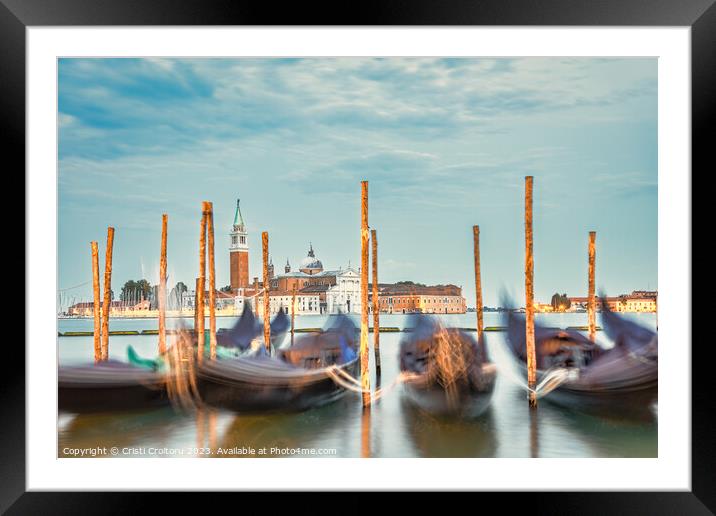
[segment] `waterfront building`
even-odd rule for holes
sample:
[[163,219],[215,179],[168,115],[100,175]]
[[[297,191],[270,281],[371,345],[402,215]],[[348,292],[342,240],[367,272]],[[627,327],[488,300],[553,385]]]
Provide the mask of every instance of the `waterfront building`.
[[[245,303],[259,317],[263,317],[263,289],[259,289],[258,295],[253,294],[253,291],[247,291],[248,296],[237,296],[235,300],[234,310],[237,316],[242,313]],[[291,312],[291,305],[293,298],[293,292],[285,291],[269,291],[269,311],[271,316],[276,315],[280,310],[290,316]],[[295,315],[305,315],[320,314],[320,300],[318,295],[313,295],[309,293],[297,293],[295,299]]]
[[[625,294],[615,297],[609,297],[605,298],[607,304],[610,310],[617,312],[656,312],[657,308],[657,301],[658,293],[655,291],[634,291],[630,294]],[[571,307],[571,311],[583,310],[587,309],[588,297],[570,297]],[[601,310],[601,298],[597,298],[597,311]]]
[[[283,273],[272,277],[269,285],[271,298],[275,297],[282,298],[296,291],[297,296],[304,296],[305,302],[298,303],[301,307],[306,306],[307,313],[329,314],[344,313],[360,313],[361,309],[360,300],[360,276],[358,271],[349,266],[345,269],[333,270],[324,270],[322,261],[317,258],[311,243],[307,255],[301,260],[298,271],[292,271],[288,259]],[[314,311],[317,306],[311,303],[316,296],[318,300],[317,311]]]
[[[586,310],[588,306],[588,297],[568,297],[570,304],[570,308],[566,311],[573,312],[580,312]],[[617,310],[617,305],[619,301],[620,297],[607,297],[603,298],[606,302],[610,310],[615,311]],[[601,306],[602,298],[596,297],[597,312],[601,310]]]
[[[316,315],[321,313],[320,298],[319,294],[305,293],[295,295],[295,315]],[[272,316],[281,311],[291,316],[291,305],[293,298],[293,292],[285,291],[270,291],[269,296],[269,309]],[[261,297],[259,300],[259,314],[261,315],[263,311],[263,302]]]
[[657,302],[656,297],[643,297],[631,295],[622,300],[618,305],[617,311],[628,312],[656,312],[657,306]]
[[[111,301],[110,306],[110,316],[141,313],[150,311],[150,303],[148,299],[143,299],[135,303],[116,300]],[[88,317],[93,317],[94,313],[94,302],[80,302],[68,307],[67,314],[71,316]],[[102,310],[103,302],[100,302],[100,313]]]
[[[94,302],[78,302],[69,307],[67,311],[68,315],[73,316],[88,317],[92,317],[94,313]],[[120,301],[111,301],[110,306],[110,314],[114,311],[123,309],[123,303]],[[100,313],[102,310],[102,302],[100,302]]]
[[[438,314],[465,313],[467,309],[465,299],[462,295],[462,288],[451,284],[429,286],[408,282],[403,282],[394,284],[378,284],[379,296],[379,309],[381,313],[419,313]],[[368,290],[372,308],[372,286]]]

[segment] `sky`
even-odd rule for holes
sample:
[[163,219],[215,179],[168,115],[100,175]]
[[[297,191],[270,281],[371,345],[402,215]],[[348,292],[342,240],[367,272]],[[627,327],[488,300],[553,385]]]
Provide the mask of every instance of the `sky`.
[[261,231],[268,231],[270,252],[277,271],[289,260],[294,267],[306,255],[310,241],[326,269],[360,265],[360,180],[369,180],[369,225],[378,232],[380,283],[407,280],[428,284],[461,285],[469,307],[475,304],[472,225],[479,224],[484,304],[497,307],[504,291],[524,306],[524,176],[534,175],[535,298],[546,303],[555,292],[586,296],[588,231],[597,231],[596,278],[597,290],[613,296],[637,289],[657,289],[657,60],[653,58],[486,58],[144,59],[69,59],[59,59],[58,128],[58,286],[64,299],[91,300],[91,240],[98,240],[102,265],[108,225],[115,228],[112,285],[117,296],[125,281],[145,278],[157,284],[162,213],[168,213],[168,284],[182,281],[191,287],[198,272],[198,242],[202,200],[214,202],[217,287],[229,284],[229,238],[237,197],[249,232],[250,278],[261,275]]

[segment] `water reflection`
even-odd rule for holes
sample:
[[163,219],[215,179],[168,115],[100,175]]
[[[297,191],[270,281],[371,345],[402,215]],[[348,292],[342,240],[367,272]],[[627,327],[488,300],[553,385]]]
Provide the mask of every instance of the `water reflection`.
[[529,415],[530,429],[530,458],[539,458],[539,437],[538,410],[535,408],[528,408]]
[[418,456],[438,458],[479,457],[493,457],[498,445],[492,408],[488,408],[480,417],[472,420],[436,417],[416,407],[404,397],[400,404],[400,408],[408,435],[416,451]]
[[371,457],[371,407],[363,407],[361,417],[361,458],[367,458]]
[[658,424],[653,420],[646,422],[640,419],[628,418],[606,418],[573,411],[545,403],[539,409],[543,418],[553,421],[559,421],[560,425],[577,439],[586,444],[590,450],[589,455],[599,457],[605,456],[612,457],[656,457],[658,453]]
[[[258,456],[258,450],[263,449],[267,452],[261,456],[271,457],[282,456],[280,457],[292,456],[283,454],[280,449],[313,448],[335,448],[342,451],[352,448],[345,438],[346,431],[341,431],[348,421],[359,421],[361,414],[361,407],[354,396],[348,396],[331,405],[299,413],[285,414],[247,414],[235,416],[221,437],[219,446],[224,449],[243,448],[254,449],[256,454],[244,453],[238,456]],[[213,456],[223,456],[215,452]]]
[[[63,414],[64,425],[60,426],[58,442],[59,446],[59,457],[70,456],[63,450],[68,447],[77,448],[111,447],[115,446],[121,449],[149,445],[153,446],[171,441],[172,435],[184,425],[191,424],[192,418],[180,413],[169,407],[164,408],[118,413],[100,413],[71,415]],[[132,456],[131,452],[123,455]]]

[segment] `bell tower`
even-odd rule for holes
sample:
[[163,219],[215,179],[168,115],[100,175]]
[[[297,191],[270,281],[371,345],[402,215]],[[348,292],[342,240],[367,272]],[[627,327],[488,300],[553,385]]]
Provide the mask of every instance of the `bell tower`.
[[240,288],[245,288],[249,286],[248,253],[249,250],[246,227],[244,223],[240,209],[240,200],[237,198],[236,210],[232,228],[230,235],[230,285],[233,292]]

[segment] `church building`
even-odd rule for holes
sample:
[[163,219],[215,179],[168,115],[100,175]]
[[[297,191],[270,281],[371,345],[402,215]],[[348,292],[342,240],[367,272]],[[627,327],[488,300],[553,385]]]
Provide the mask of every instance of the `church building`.
[[345,269],[331,270],[324,270],[322,261],[317,257],[311,243],[307,255],[301,260],[298,271],[292,271],[288,258],[282,274],[272,276],[270,282],[270,295],[284,296],[289,295],[295,290],[298,295],[317,296],[319,301],[317,309],[319,314],[354,313],[360,313],[360,276],[358,271],[349,266]]
[[[324,270],[322,261],[316,257],[312,244],[309,242],[309,249],[306,256],[301,260],[297,271],[293,271],[288,258],[281,274],[276,274],[272,258],[270,258],[268,281],[271,315],[281,310],[289,313],[294,291],[296,295],[296,313],[302,314],[360,313],[360,273],[351,267],[334,270]],[[256,277],[250,283],[248,232],[237,200],[236,210],[230,235],[229,255],[230,259],[230,289],[235,298],[235,306],[237,313],[241,313],[243,303],[247,302],[258,315],[263,311],[262,297],[264,289],[263,283]]]

